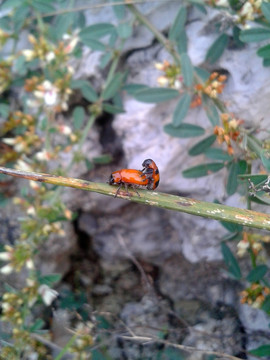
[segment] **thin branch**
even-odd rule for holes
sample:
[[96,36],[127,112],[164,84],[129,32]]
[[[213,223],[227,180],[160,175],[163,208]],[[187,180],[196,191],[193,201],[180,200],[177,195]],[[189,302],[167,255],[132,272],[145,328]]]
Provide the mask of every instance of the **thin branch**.
[[183,351],[190,352],[195,352],[204,354],[213,355],[220,357],[223,359],[237,360],[241,360],[240,358],[230,355],[227,354],[214,351],[210,351],[202,349],[198,349],[190,346],[188,346],[172,343],[168,341],[157,338],[148,337],[142,336],[121,336],[121,338],[127,340],[132,341],[136,341],[145,343],[146,342],[154,342],[164,344],[164,345],[173,347]]
[[[148,205],[162,208],[186,213],[194,215],[213,219],[221,221],[225,221],[234,223],[253,228],[257,228],[266,230],[270,230],[270,215],[249,210],[218,204],[201,201],[189,198],[176,196],[164,193],[160,193],[152,191],[140,190],[139,191],[140,196],[133,192],[130,196],[123,190],[119,192],[118,197],[127,200]],[[117,187],[102,183],[97,183],[84,180],[53,175],[10,169],[11,168],[0,167],[0,173],[30,180],[61,186],[76,188],[82,190],[91,191],[110,196],[115,196]]]

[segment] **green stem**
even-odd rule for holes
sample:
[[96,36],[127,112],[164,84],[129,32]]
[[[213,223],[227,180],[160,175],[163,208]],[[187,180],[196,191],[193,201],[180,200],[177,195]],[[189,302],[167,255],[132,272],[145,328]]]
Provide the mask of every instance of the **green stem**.
[[[139,190],[140,197],[133,192],[129,195],[123,190],[119,192],[118,197],[123,199],[170,210],[177,211],[213,219],[221,221],[225,221],[234,223],[253,228],[257,228],[266,230],[270,230],[270,215],[249,210],[227,206],[219,204],[211,203],[183,197],[176,196],[168,194],[155,192],[151,191]],[[110,196],[115,196],[117,187],[102,183],[95,183],[84,180],[51,175],[24,171],[0,167],[0,173],[13,176],[56,185],[76,188],[82,190],[91,191]]]

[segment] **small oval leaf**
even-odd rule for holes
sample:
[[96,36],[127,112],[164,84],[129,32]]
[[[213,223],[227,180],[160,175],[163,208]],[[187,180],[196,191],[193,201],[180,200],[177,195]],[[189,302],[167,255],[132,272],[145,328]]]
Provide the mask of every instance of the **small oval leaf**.
[[196,156],[203,153],[204,152],[214,143],[216,139],[216,135],[211,135],[206,138],[202,140],[193,146],[188,152],[190,156]]
[[175,40],[179,37],[178,36],[184,28],[187,17],[187,11],[186,7],[181,7],[170,29],[169,34],[169,39],[171,40]]
[[152,88],[148,87],[143,89],[142,89],[134,93],[134,96],[136,100],[147,103],[157,103],[165,101],[170,100],[180,95],[178,91],[174,89],[164,88]]
[[186,178],[195,178],[207,176],[212,174],[213,173],[218,171],[224,167],[224,164],[222,163],[205,163],[207,164],[203,164],[192,167],[187,169],[182,172],[182,175]]
[[120,73],[116,73],[114,77],[111,80],[106,86],[101,95],[101,97],[105,100],[107,100],[113,97],[120,89],[121,88],[124,76],[124,75]]
[[263,278],[266,274],[268,270],[268,267],[265,265],[259,265],[250,271],[246,278],[246,280],[252,283],[257,282],[263,279]]
[[250,42],[257,42],[266,40],[270,38],[270,29],[266,28],[251,28],[253,29],[249,29],[241,31],[240,35],[240,39],[241,41],[249,43]]
[[189,57],[187,53],[183,53],[180,55],[181,67],[181,68],[184,80],[184,84],[188,87],[189,87],[192,85],[193,81],[193,67]]
[[168,134],[174,137],[185,138],[200,136],[204,134],[205,130],[202,128],[198,126],[190,124],[184,123],[183,123],[176,128],[172,124],[168,124],[164,126],[164,131]]
[[259,49],[258,48],[257,54],[258,56],[263,58],[266,59],[270,59],[270,44],[269,44],[265,46],[264,46]]
[[180,125],[187,114],[190,106],[191,100],[191,95],[187,93],[185,93],[180,99],[174,111],[173,116],[173,124],[176,128],[177,127]]
[[227,46],[229,40],[229,36],[226,34],[221,34],[214,42],[208,50],[206,55],[206,59],[210,64],[214,64],[222,55],[224,51]]
[[89,38],[94,39],[98,39],[104,37],[104,36],[114,34],[116,31],[115,26],[109,23],[99,23],[85,27],[79,34],[80,38],[82,39]]
[[224,243],[222,243],[221,246],[222,253],[224,260],[225,263],[228,268],[229,273],[235,278],[237,279],[241,279],[242,276],[240,267],[239,266],[237,260],[234,256],[229,247]]

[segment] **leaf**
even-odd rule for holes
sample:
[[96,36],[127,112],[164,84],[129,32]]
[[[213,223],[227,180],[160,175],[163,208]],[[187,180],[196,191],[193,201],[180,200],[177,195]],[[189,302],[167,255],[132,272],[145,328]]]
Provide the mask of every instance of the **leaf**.
[[123,86],[123,90],[127,91],[128,94],[132,95],[139,90],[140,90],[148,88],[146,85],[133,83],[131,84],[127,84]]
[[250,350],[249,351],[250,354],[256,356],[260,357],[269,356],[270,354],[270,344],[266,344],[268,345],[262,345],[254,349]]
[[58,40],[62,39],[62,37],[68,30],[71,26],[74,20],[74,14],[72,13],[66,13],[68,14],[58,15],[56,18],[56,20],[54,26],[52,26],[52,30]]
[[236,279],[241,279],[242,276],[241,271],[241,270],[236,259],[231,251],[227,245],[223,242],[221,245],[221,248],[224,260],[225,263],[228,268],[229,273]]
[[202,68],[196,67],[194,67],[194,69],[197,75],[200,79],[200,80],[202,83],[206,81],[210,77],[210,73],[206,70]]
[[109,154],[105,154],[98,157],[94,157],[93,159],[93,162],[96,164],[106,164],[111,163],[111,162],[113,159],[111,155]]
[[195,178],[207,176],[220,170],[224,167],[224,164],[219,162],[220,163],[208,163],[195,166],[187,169],[182,172],[183,177],[188,178]]
[[203,106],[207,116],[209,120],[213,126],[219,125],[220,121],[220,117],[217,108],[214,103],[210,100],[208,96],[203,94],[202,99]]
[[31,2],[31,6],[32,6],[37,10],[42,13],[51,12],[55,11],[55,9],[53,5],[48,3],[50,2],[47,0],[35,0]]
[[186,53],[187,53],[187,36],[185,30],[182,30],[179,35],[177,41],[177,50],[179,54]]
[[101,56],[100,63],[100,67],[103,69],[107,66],[112,58],[112,54],[113,56],[112,52],[107,52],[109,53],[105,53]]
[[174,127],[178,127],[182,122],[182,121],[186,116],[188,112],[190,106],[191,100],[191,95],[187,93],[185,93],[180,99],[174,111],[173,116],[173,121],[172,119],[173,125]]
[[171,27],[169,31],[169,40],[177,40],[178,36],[183,30],[186,22],[187,16],[187,11],[186,7],[181,7]]
[[30,332],[33,333],[39,330],[45,326],[45,323],[43,319],[39,318],[39,320],[38,318],[30,328]]
[[143,89],[139,90],[134,93],[134,98],[139,101],[146,103],[157,103],[165,101],[170,100],[180,95],[178,91],[174,89],[164,88],[152,88],[148,87]]
[[40,284],[44,284],[50,286],[52,286],[54,283],[59,282],[62,277],[62,275],[60,274],[54,273],[56,274],[50,274],[42,276],[39,277],[39,280]]
[[93,102],[97,101],[98,97],[97,94],[92,86],[91,86],[86,80],[80,88],[81,91],[84,98],[91,102]]
[[266,40],[270,38],[270,29],[266,28],[251,28],[253,29],[249,29],[241,31],[240,35],[240,39],[241,41],[249,43],[250,42],[257,42]]
[[261,162],[262,160],[263,165],[269,174],[270,170],[270,160],[269,151],[267,150],[262,150],[260,154]]
[[124,113],[125,111],[122,106],[121,108],[120,106],[119,106],[106,103],[103,103],[102,107],[104,111],[108,112],[106,113],[115,114]]
[[113,97],[120,89],[121,88],[124,77],[125,76],[121,73],[116,73],[114,77],[111,80],[106,86],[101,95],[101,97],[104,99],[102,100],[107,100]]
[[206,55],[206,59],[210,64],[214,64],[222,55],[224,51],[227,46],[229,40],[229,36],[226,34],[222,34],[217,38],[208,50]]
[[264,15],[268,22],[270,22],[270,5],[269,3],[264,1],[265,2],[262,2],[261,6],[261,10],[263,14]]
[[117,32],[120,38],[123,39],[128,39],[132,34],[132,27],[129,22],[123,22],[125,23],[120,23],[117,28]]
[[263,66],[265,67],[269,67],[270,65],[270,59],[263,59]]
[[79,106],[77,106],[73,111],[73,117],[74,129],[77,130],[81,128],[83,124],[85,116],[85,112],[83,107]]
[[222,149],[218,148],[210,148],[205,151],[205,156],[211,159],[216,160],[224,161],[228,161],[232,160],[232,158],[228,153],[223,151]]
[[233,160],[229,166],[229,171],[227,183],[226,190],[228,195],[232,195],[236,192],[238,184],[239,165],[238,162],[234,162]]
[[27,72],[25,60],[26,60],[24,56],[22,55],[20,55],[16,60],[15,58],[14,65],[14,71],[18,74],[22,76],[24,76]]
[[255,268],[250,271],[246,278],[246,280],[252,283],[262,280],[263,278],[266,274],[268,270],[268,267],[265,265],[259,265],[255,267]]
[[0,103],[0,114],[3,118],[7,118],[9,114],[10,109],[9,105],[4,103]]
[[28,5],[25,4],[15,9],[12,19],[13,19],[15,33],[20,31],[23,25],[26,20],[29,13],[30,9]]
[[107,35],[115,34],[116,31],[115,26],[109,23],[96,23],[98,24],[91,25],[83,29],[79,34],[80,38],[83,39],[99,39]]
[[123,20],[125,18],[126,14],[126,10],[125,5],[114,5],[113,2],[120,2],[117,0],[113,0],[112,5],[114,13],[118,20]]
[[185,123],[180,124],[177,128],[172,125],[173,124],[168,124],[164,126],[164,131],[168,134],[174,137],[185,138],[200,136],[204,134],[205,130],[202,128],[198,126],[191,124]]
[[101,42],[90,37],[84,36],[85,37],[80,37],[82,42],[87,46],[93,50],[98,51],[106,51],[106,46],[102,43]]
[[216,136],[214,135],[210,135],[193,146],[188,152],[189,155],[191,156],[195,156],[203,153],[215,142],[216,138]]
[[266,59],[270,59],[270,44],[267,44],[269,45],[264,46],[257,50],[257,54],[258,56]]
[[262,308],[261,309],[267,313],[269,316],[270,312],[270,295],[267,295],[262,305]]
[[192,85],[193,81],[193,67],[189,57],[187,53],[182,53],[180,56],[181,64],[181,68],[184,80],[184,84],[188,87],[189,87]]
[[23,5],[21,4],[25,2],[21,0],[6,0],[1,6],[1,10],[11,9],[16,7],[20,5]]

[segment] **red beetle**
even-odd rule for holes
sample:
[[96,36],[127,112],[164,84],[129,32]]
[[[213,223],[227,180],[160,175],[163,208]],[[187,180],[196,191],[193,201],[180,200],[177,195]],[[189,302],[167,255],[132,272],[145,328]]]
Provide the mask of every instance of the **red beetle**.
[[153,190],[157,188],[159,184],[160,179],[159,170],[155,162],[151,159],[145,159],[142,165],[143,167],[142,171],[146,176],[146,177],[149,181],[147,188],[149,190]]
[[132,187],[139,197],[141,195],[137,192],[136,188],[142,187],[146,187],[149,183],[149,181],[147,177],[142,171],[131,169],[122,169],[112,173],[108,182],[111,186],[115,184],[119,186],[116,192],[115,196],[116,198],[118,194],[122,185],[126,185],[125,186],[126,191],[130,197],[130,195],[128,191],[128,186]]

